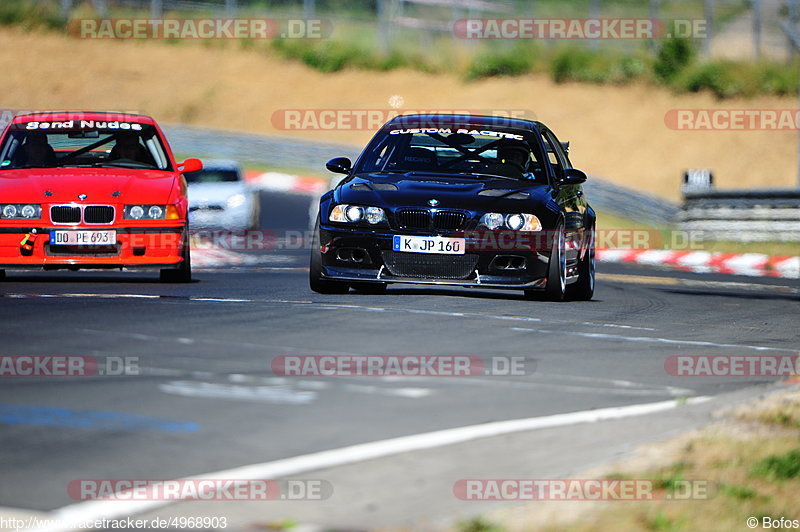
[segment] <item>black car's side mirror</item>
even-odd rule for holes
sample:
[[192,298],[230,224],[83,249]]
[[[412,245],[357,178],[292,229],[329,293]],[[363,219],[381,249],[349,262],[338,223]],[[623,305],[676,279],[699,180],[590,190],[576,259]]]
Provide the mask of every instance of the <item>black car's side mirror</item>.
[[582,171],[574,168],[570,168],[565,170],[564,176],[558,182],[563,185],[576,185],[584,183],[587,179],[587,175]]
[[352,168],[352,164],[349,158],[343,157],[338,157],[330,160],[326,163],[326,168],[330,171],[335,173],[346,174],[350,172]]

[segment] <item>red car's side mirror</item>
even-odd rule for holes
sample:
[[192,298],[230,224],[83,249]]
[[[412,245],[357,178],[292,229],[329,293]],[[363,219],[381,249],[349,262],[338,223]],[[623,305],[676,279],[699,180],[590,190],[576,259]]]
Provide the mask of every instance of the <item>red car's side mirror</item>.
[[177,166],[178,171],[182,173],[187,173],[199,171],[203,169],[203,164],[201,160],[194,158],[190,158],[179,164]]

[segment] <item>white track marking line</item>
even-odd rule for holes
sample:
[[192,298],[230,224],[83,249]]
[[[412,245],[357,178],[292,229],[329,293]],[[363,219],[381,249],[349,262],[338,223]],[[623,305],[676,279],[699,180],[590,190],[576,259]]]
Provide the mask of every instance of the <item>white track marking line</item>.
[[[336,467],[404,453],[436,448],[486,438],[515,433],[637,416],[670,410],[680,405],[674,400],[606,408],[539,417],[502,421],[442,430],[361,444],[274,461],[256,464],[189,477],[183,480],[215,479],[219,480],[276,479],[322,469]],[[167,506],[178,501],[148,500],[84,501],[53,511],[50,517],[60,524],[31,529],[40,532],[52,532],[68,530],[80,523],[93,520],[121,518]],[[708,401],[711,397],[698,397],[687,400],[687,404],[696,404]]]
[[636,330],[656,331],[656,328],[611,323],[546,319],[527,316],[499,315],[465,312],[436,311],[423,309],[382,307],[347,304],[325,303],[311,303],[312,307],[333,310],[349,310],[367,312],[383,312],[417,314],[461,318],[486,319],[508,321],[538,322],[560,323],[598,327],[622,328]]
[[167,383],[159,385],[159,390],[164,393],[185,397],[223,399],[227,399],[274,404],[305,405],[309,404],[317,398],[317,392],[296,390],[289,386],[246,386],[234,384],[185,381],[172,381]]
[[511,328],[511,330],[519,332],[534,332],[538,333],[577,336],[592,338],[620,340],[633,342],[654,343],[660,343],[676,345],[686,345],[706,347],[729,348],[734,348],[761,351],[776,351],[796,353],[795,349],[776,348],[770,347],[739,344],[726,344],[703,341],[679,340],[654,337],[635,337],[602,333],[587,333],[571,331],[559,331],[539,329],[523,328]]
[[[458,378],[458,384],[488,387],[501,387],[505,389],[523,389],[540,391],[544,389],[575,393],[602,394],[616,396],[622,395],[629,396],[663,396],[682,397],[694,395],[694,391],[690,389],[664,385],[652,385],[623,381],[610,381],[602,379],[596,379],[601,383],[605,382],[616,387],[608,387],[568,384],[551,382],[547,380],[522,381],[501,379],[485,379],[466,377]],[[433,381],[436,377],[426,377],[411,376],[407,377],[380,377],[388,382],[397,382],[401,379],[406,381],[429,382]],[[535,376],[547,379],[551,374],[537,373]],[[450,384],[440,380],[439,384]]]

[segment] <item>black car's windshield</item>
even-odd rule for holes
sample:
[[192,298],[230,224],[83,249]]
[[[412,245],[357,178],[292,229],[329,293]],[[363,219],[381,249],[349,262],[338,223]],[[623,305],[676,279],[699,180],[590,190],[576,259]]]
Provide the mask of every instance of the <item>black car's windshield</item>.
[[211,168],[206,168],[200,171],[188,173],[184,174],[188,183],[207,183],[230,182],[236,182],[242,180],[239,171],[235,169]]
[[359,173],[363,172],[455,174],[468,174],[478,178],[490,178],[495,177],[515,179],[546,180],[541,160],[532,149],[524,132],[520,133],[480,129],[446,128],[416,129],[384,129],[365,150],[355,170]]
[[59,122],[29,122],[14,124],[0,145],[0,169],[91,167],[170,170],[170,164],[163,145],[154,126],[132,122],[77,120]]

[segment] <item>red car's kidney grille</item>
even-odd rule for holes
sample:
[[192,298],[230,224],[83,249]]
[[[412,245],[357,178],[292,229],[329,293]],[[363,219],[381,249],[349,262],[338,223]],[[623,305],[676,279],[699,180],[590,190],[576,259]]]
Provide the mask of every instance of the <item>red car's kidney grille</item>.
[[78,206],[52,206],[50,211],[51,215],[51,222],[61,224],[76,224],[82,221],[87,224],[109,224],[114,221],[115,211],[114,206],[87,206],[82,209]]
[[51,220],[55,223],[80,223],[81,219],[81,211],[79,207],[63,206],[53,206],[50,211],[51,215]]
[[84,222],[88,224],[108,224],[114,221],[114,208],[111,206],[87,206],[84,210]]
[[387,251],[382,251],[382,260],[392,276],[431,279],[445,279],[460,280],[468,278],[475,270],[478,262],[478,256],[469,254],[461,255],[447,255],[406,253]]

